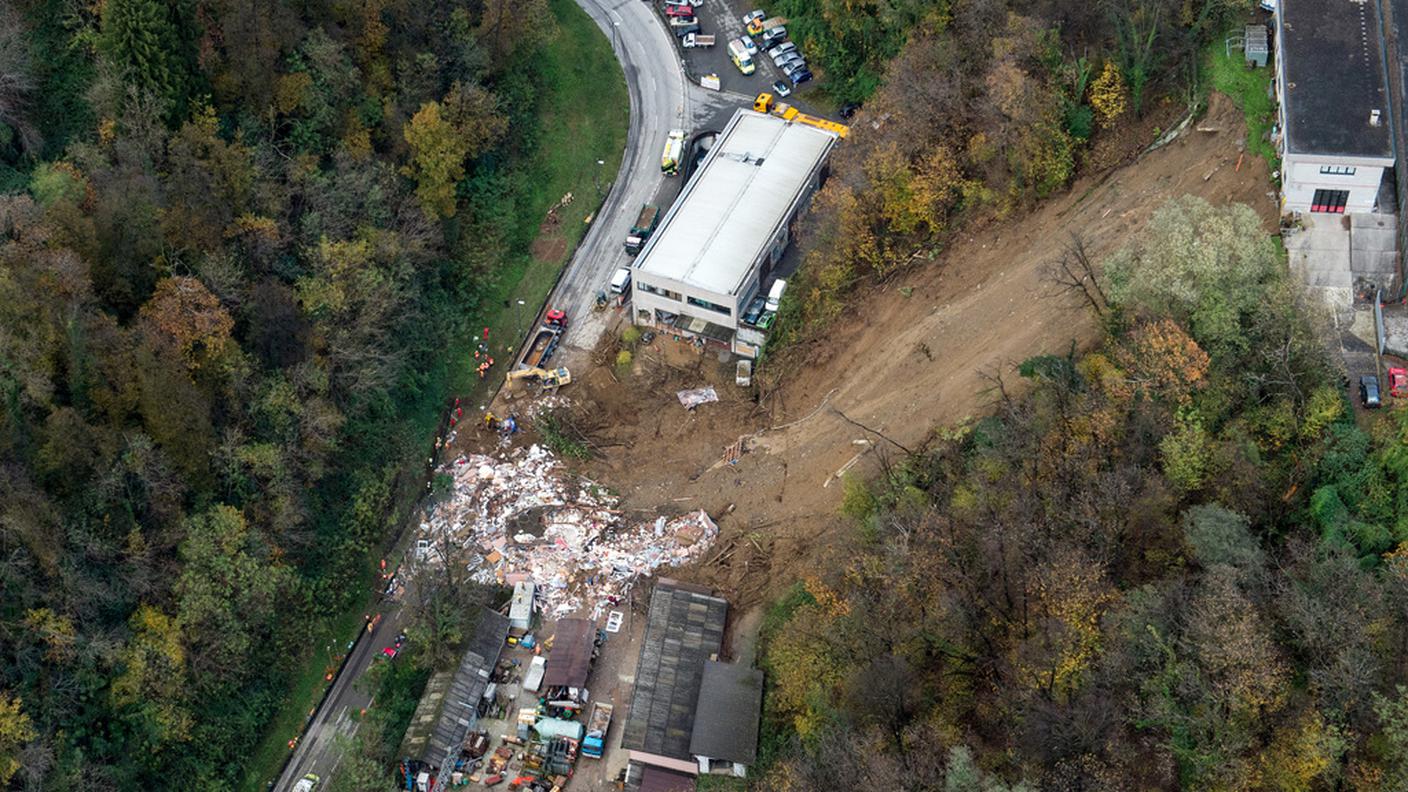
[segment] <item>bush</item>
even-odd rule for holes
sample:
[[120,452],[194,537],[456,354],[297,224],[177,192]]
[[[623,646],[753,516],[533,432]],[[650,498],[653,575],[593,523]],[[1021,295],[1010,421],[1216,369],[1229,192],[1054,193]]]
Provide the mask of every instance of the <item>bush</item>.
[[633,353],[629,350],[624,349],[619,351],[616,358],[616,366],[623,369],[630,367],[633,361]]
[[621,339],[622,343],[629,347],[634,348],[640,340],[642,334],[638,327],[634,325],[630,325],[622,332]]

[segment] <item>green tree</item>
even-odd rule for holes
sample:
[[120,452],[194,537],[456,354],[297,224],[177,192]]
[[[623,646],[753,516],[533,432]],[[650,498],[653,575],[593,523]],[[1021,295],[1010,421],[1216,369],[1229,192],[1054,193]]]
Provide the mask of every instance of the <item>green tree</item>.
[[175,588],[178,618],[187,642],[192,648],[190,663],[196,688],[208,691],[228,689],[252,672],[251,659],[268,653],[256,646],[269,638],[283,598],[291,583],[289,573],[252,534],[239,510],[221,504],[192,519],[180,551],[184,568]]
[[470,144],[449,121],[442,117],[441,104],[433,101],[424,104],[405,126],[403,134],[412,151],[410,162],[402,171],[417,182],[416,193],[424,210],[432,216],[452,217],[457,211],[455,196],[456,186],[465,173],[465,159],[470,149]]
[[106,0],[102,7],[99,49],[123,82],[138,89],[152,91],[160,98],[167,114],[178,117],[182,114],[192,80],[184,54],[187,49],[178,18],[186,3],[167,3],[160,0]]

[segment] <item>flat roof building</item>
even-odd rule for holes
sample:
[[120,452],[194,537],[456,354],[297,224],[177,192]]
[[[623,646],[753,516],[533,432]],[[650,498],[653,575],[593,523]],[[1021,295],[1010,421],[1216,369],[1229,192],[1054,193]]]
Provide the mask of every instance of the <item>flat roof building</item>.
[[1277,143],[1281,159],[1282,211],[1341,214],[1375,211],[1386,169],[1395,164],[1388,115],[1391,111],[1381,50],[1379,16],[1376,2],[1345,2],[1341,0],[1278,0],[1276,16],[1276,88],[1279,100],[1279,136]]
[[835,133],[750,110],[739,110],[720,134],[697,172],[688,182],[633,265],[632,298],[635,322],[727,345],[740,355],[756,357],[766,334],[741,320],[751,301],[759,295],[762,280],[781,257],[790,240],[790,224],[818,186],[826,159],[838,138]]

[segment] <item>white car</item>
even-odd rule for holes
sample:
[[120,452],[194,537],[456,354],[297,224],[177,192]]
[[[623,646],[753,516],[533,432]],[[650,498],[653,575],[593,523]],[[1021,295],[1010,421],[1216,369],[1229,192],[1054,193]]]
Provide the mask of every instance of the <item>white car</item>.
[[622,294],[626,292],[629,286],[631,279],[631,270],[625,267],[621,267],[616,270],[611,279],[609,285],[610,291],[614,294]]
[[744,15],[741,19],[743,25],[746,29],[748,25],[756,20],[760,20],[766,17],[764,10],[753,10]]
[[756,56],[758,52],[758,45],[750,38],[745,36],[737,39],[741,47],[747,52],[749,56]]
[[782,279],[776,279],[771,287],[765,303],[765,311],[774,313],[778,311],[787,283]]
[[312,792],[318,785],[320,781],[320,777],[313,773],[308,773],[294,785],[292,792]]
[[767,50],[768,56],[775,58],[779,55],[789,52],[796,51],[797,48],[794,42],[788,41],[776,45]]

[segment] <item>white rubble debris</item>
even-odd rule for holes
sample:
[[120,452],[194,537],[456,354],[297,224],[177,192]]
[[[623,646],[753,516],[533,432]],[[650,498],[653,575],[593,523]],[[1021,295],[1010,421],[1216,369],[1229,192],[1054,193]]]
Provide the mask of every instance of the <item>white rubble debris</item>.
[[593,619],[624,598],[637,578],[664,566],[676,566],[698,558],[717,536],[718,528],[703,510],[672,518],[660,517],[637,522],[628,519],[616,507],[620,501],[594,482],[570,477],[548,450],[536,445],[511,451],[506,459],[480,455],[461,456],[440,469],[455,480],[450,497],[429,509],[419,533],[432,546],[445,537],[473,553],[470,569],[477,582],[506,585],[529,579],[539,586],[541,608],[555,619],[590,609]]

